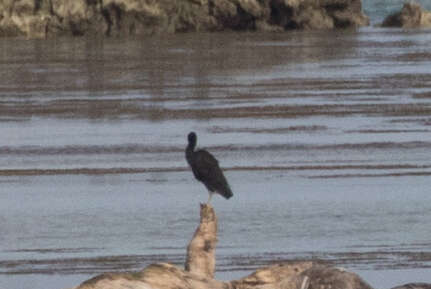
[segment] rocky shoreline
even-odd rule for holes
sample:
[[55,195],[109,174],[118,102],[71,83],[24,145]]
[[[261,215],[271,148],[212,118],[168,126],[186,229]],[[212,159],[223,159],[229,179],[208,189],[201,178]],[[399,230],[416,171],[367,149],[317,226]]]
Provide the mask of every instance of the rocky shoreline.
[[362,0],[324,0],[320,1],[308,0],[161,0],[78,0],[74,1],[62,0],[9,0],[0,2],[0,37],[13,37],[22,36],[32,38],[43,38],[57,36],[82,36],[89,35],[114,37],[119,36],[139,36],[166,33],[186,32],[239,31],[281,31],[295,29],[322,29],[345,28],[369,25],[368,17],[362,13]]
[[[132,37],[167,33],[190,32],[237,31],[281,31],[297,29],[322,29],[353,28],[369,25],[369,19],[362,11],[362,0],[323,0],[319,1],[307,0],[174,0],[78,0],[74,1],[60,0],[8,0],[0,2],[0,37],[48,38],[62,36]],[[381,25],[385,27],[401,27],[405,28],[424,27],[431,27],[431,12],[424,10],[419,4],[407,2],[401,11],[388,16]]]

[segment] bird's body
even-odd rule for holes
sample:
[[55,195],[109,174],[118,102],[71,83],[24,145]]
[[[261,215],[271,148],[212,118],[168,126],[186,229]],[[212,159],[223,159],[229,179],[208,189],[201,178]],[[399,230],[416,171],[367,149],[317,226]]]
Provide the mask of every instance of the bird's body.
[[197,141],[197,137],[195,133],[191,132],[188,136],[188,145],[186,149],[186,159],[191,168],[195,178],[204,184],[210,194],[208,202],[210,201],[212,194],[217,193],[228,199],[233,196],[231,189],[222,171],[219,166],[218,162],[214,156],[207,151],[202,149],[198,150],[195,150],[196,145]]

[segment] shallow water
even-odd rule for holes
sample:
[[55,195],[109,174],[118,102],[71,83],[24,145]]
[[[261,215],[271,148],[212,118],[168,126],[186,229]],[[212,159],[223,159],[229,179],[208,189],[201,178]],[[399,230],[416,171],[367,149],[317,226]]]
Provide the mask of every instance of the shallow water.
[[208,198],[204,187],[193,179],[184,158],[187,132],[197,131],[199,146],[208,148],[220,161],[235,194],[229,201],[215,196],[213,203],[219,218],[219,241],[217,249],[217,277],[226,280],[241,277],[264,265],[285,260],[319,258],[358,273],[375,288],[387,288],[413,281],[431,282],[431,197],[429,193],[431,168],[431,91],[430,54],[431,32],[424,30],[365,28],[358,31],[296,32],[277,34],[189,34],[139,40],[87,40],[83,39],[37,40],[0,39],[0,262],[0,288],[65,288],[74,286],[96,274],[107,271],[138,270],[153,262],[166,261],[183,264],[186,246],[198,222],[199,204]]

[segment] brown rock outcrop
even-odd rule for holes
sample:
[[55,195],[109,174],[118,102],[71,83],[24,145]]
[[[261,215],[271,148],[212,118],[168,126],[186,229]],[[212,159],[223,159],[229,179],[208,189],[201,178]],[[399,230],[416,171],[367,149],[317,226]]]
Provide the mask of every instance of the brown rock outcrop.
[[65,35],[74,36],[91,35],[114,36],[139,36],[152,34],[197,31],[250,30],[280,31],[290,29],[326,29],[352,27],[368,25],[368,18],[361,12],[362,4],[361,0],[201,0],[87,0],[3,0],[0,4],[0,36],[48,37]]
[[383,27],[395,27],[410,28],[431,27],[431,12],[423,9],[420,4],[413,2],[409,2],[404,4],[402,10],[391,15],[386,18],[385,19],[382,24]]
[[200,223],[188,247],[185,270],[170,264],[164,263],[150,265],[140,272],[128,273],[108,273],[97,276],[83,283],[74,289],[180,289],[330,289],[373,289],[356,274],[314,261],[293,261],[262,268],[244,278],[228,282],[219,281],[214,279],[215,261],[215,246],[217,239],[217,219],[213,208],[206,204],[201,206],[201,216]]

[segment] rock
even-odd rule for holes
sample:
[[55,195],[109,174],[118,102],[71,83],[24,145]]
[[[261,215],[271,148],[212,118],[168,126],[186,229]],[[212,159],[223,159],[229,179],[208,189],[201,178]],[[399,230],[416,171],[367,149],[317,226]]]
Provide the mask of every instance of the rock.
[[431,27],[431,12],[423,9],[418,3],[413,2],[409,2],[404,4],[402,10],[391,15],[386,18],[385,19],[382,24],[383,27],[391,27],[414,28],[420,28]]
[[368,19],[361,11],[362,5],[361,0],[323,0],[319,1],[311,0],[181,0],[177,1],[167,0],[108,0],[104,1],[96,0],[3,0],[0,4],[0,36],[52,37],[64,35],[80,36],[89,35],[98,35],[120,37],[149,35],[153,34],[198,31],[244,30],[275,31],[281,31],[291,29],[324,29],[354,27],[368,25]]
[[293,18],[294,27],[298,27],[302,29],[331,29],[335,27],[335,23],[333,17],[330,17],[326,12],[326,11],[309,6],[309,7],[303,9],[299,9]]
[[362,12],[362,5],[361,0],[355,0],[351,1],[345,0],[323,0],[319,2],[319,4],[305,6],[301,5],[298,8],[294,9],[294,15],[293,19],[294,27],[297,27],[305,29],[321,29],[344,28],[364,26],[369,25],[369,19]]
[[431,284],[429,283],[410,283],[408,284],[404,284],[406,285],[398,286],[391,289],[431,289]]

